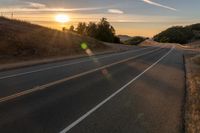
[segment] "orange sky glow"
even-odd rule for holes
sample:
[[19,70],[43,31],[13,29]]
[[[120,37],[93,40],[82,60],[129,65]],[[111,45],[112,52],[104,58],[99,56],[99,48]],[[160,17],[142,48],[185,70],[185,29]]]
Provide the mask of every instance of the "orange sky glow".
[[[1,2],[0,9],[1,15],[6,17],[11,18],[11,13],[14,12],[13,18],[26,21],[48,27],[60,30],[64,27],[69,28],[70,24],[76,26],[78,22],[97,22],[103,17],[107,18],[109,22],[113,25],[115,29],[117,34],[127,35],[134,36],[141,36],[152,37],[157,34],[163,30],[172,26],[181,25],[187,25],[200,22],[199,13],[192,10],[197,8],[200,1],[194,0],[196,3],[192,4],[187,0],[182,0],[183,5],[177,4],[178,0],[170,1],[163,1],[141,0],[135,1],[125,0],[120,5],[119,0],[114,1],[108,0],[106,2],[106,5],[104,0],[100,1],[84,0],[85,3],[78,0],[70,1],[59,1],[61,2],[51,0],[41,1],[35,2],[34,0],[30,0],[30,3],[24,0],[20,1],[16,0],[2,0]],[[63,14],[70,18],[67,22],[62,22],[62,23],[54,18],[60,14]]]

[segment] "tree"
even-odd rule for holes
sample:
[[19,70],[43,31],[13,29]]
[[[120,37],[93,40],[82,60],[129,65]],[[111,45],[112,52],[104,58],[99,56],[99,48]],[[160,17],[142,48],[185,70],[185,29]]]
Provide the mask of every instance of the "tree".
[[98,28],[96,24],[97,23],[91,22],[90,22],[87,27],[86,30],[86,32],[88,36],[96,38],[97,36],[97,32]]
[[69,29],[69,31],[70,31],[74,32],[74,28],[75,29],[73,25],[71,25]]
[[109,42],[113,42],[114,40],[115,35],[115,31],[114,29],[107,20],[106,18],[102,18],[98,24],[97,39],[101,40],[102,41]]
[[101,41],[110,42],[120,43],[120,39],[115,35],[116,33],[114,27],[108,22],[106,18],[102,18],[99,23],[90,22],[87,26],[87,24],[83,22],[79,22],[77,26],[76,31],[78,34],[85,35],[92,37]]
[[87,27],[85,22],[79,22],[77,28],[76,29],[78,34],[85,35],[86,31],[86,29]]
[[117,34],[116,33],[116,32],[113,26],[110,26],[110,29],[113,35]]
[[64,32],[68,31],[67,30],[66,27],[63,27],[62,30]]

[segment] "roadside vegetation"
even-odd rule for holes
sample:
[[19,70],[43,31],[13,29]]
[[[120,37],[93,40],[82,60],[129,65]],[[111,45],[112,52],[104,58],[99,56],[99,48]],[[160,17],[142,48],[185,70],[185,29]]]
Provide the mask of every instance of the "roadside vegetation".
[[94,51],[99,51],[103,50],[108,49],[108,47],[99,41],[90,37],[77,34],[73,32],[66,31],[66,32],[59,31],[36,25],[26,22],[15,20],[11,20],[6,18],[0,17],[0,61],[4,60],[6,63],[9,59],[28,60],[35,58],[42,58],[51,57],[58,56],[56,57],[63,56],[74,55],[81,54],[85,52],[81,47],[81,43],[86,43],[91,50]]
[[174,43],[185,44],[190,42],[196,40],[200,39],[200,24],[192,24],[194,25],[184,26],[186,27],[181,26],[177,26],[169,28],[166,30],[154,36],[154,40],[158,42],[167,43]]
[[199,133],[200,131],[200,55],[197,55],[193,57],[193,55],[191,56],[187,56],[186,59],[187,77],[187,90],[186,103],[185,120],[185,129],[186,133]]
[[194,63],[197,63],[195,64],[200,65],[200,55],[196,55],[198,56],[193,57],[193,59],[192,59]]
[[125,41],[124,44],[129,45],[138,45],[146,40],[148,38],[138,36],[134,36],[136,37],[132,37],[131,39]]
[[[85,36],[89,36],[98,40],[106,42],[115,43],[120,43],[120,39],[116,34],[114,27],[108,22],[106,18],[102,18],[98,23],[92,22],[88,23],[88,24],[84,22],[79,22],[76,28],[72,25],[68,30],[79,34]],[[66,29],[67,28],[62,29],[65,31]]]

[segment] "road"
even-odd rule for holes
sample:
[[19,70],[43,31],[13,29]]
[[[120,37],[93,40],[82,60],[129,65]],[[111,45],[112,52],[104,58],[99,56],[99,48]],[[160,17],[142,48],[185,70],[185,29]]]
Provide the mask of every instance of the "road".
[[183,57],[182,52],[178,50],[172,45],[158,45],[160,46],[135,48],[125,52],[95,56],[35,66],[0,72],[0,132],[5,133],[12,133],[14,132],[25,133],[107,133],[181,133],[183,129],[183,110],[185,87],[185,77]]

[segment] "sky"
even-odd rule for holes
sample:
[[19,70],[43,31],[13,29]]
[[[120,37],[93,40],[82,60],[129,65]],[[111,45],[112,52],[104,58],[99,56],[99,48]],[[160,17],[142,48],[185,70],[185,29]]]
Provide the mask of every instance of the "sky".
[[[64,27],[68,27],[73,24],[75,27],[78,22],[95,22],[99,21],[102,17],[106,17],[111,24],[115,27],[116,33],[119,34],[134,36],[144,36],[151,37],[157,34],[161,31],[169,27],[177,25],[187,25],[200,22],[200,0],[0,0],[0,11],[2,16],[11,17],[12,12],[14,13],[13,18],[28,21],[37,24],[52,28],[60,29],[60,30]],[[69,15],[70,21],[66,23],[59,23],[55,21],[55,16],[59,14],[64,14]]]

